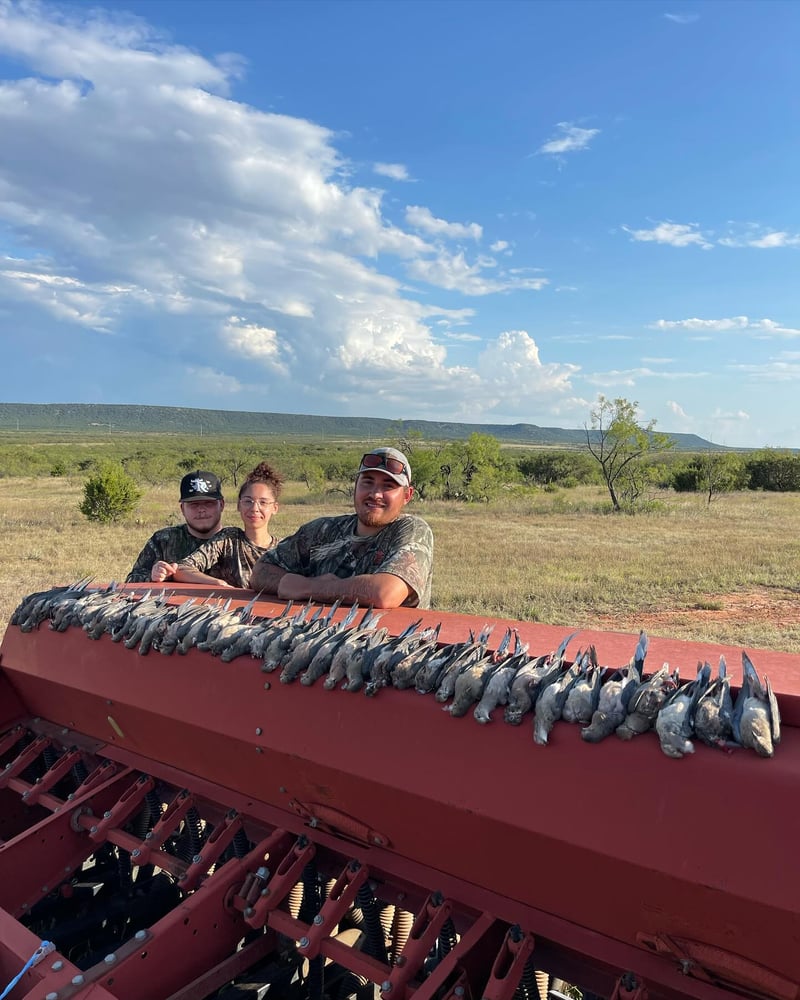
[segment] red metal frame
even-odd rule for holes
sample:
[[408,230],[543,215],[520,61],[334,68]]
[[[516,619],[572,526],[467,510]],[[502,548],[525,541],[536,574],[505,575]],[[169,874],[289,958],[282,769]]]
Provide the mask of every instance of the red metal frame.
[[[800,997],[800,872],[792,860],[800,829],[796,803],[800,773],[798,657],[749,650],[760,672],[770,674],[784,713],[784,739],[769,762],[741,750],[729,755],[698,745],[696,755],[678,762],[663,757],[653,736],[587,745],[573,726],[558,725],[547,748],[534,746],[528,721],[520,727],[450,718],[433,698],[387,688],[374,697],[280,683],[247,657],[226,664],[207,654],[141,657],[108,639],[90,640],[78,629],[24,633],[11,626],[2,645],[0,699],[0,763],[0,865],[0,986],[14,976],[40,943],[17,921],[105,843],[131,853],[140,865],[156,860],[187,893],[180,905],[146,932],[147,938],[103,968],[82,974],[62,956],[31,968],[11,998],[111,997],[156,1000],[206,996],[286,935],[309,959],[320,954],[385,987],[385,997],[452,995],[464,982],[493,1000],[512,997],[526,962],[606,996],[667,998]],[[414,913],[414,929],[391,967],[331,936],[360,886],[367,878],[382,900]],[[291,913],[286,900],[311,855],[334,883],[314,922],[304,923]],[[160,849],[193,804],[216,828],[198,858],[186,865]],[[659,666],[665,660],[691,674],[698,659],[716,660],[721,648],[652,639],[648,662]],[[145,841],[122,829],[149,789],[158,787],[170,805]],[[609,633],[581,633],[575,644],[595,643],[601,662],[616,666],[629,660],[636,637]],[[458,928],[458,945],[420,985],[420,966],[448,915]],[[497,638],[513,623],[534,652],[547,652],[561,642],[566,629],[498,621]],[[425,624],[442,623],[441,640],[460,641],[487,620],[428,612]],[[89,765],[90,775],[69,801],[59,798],[55,787],[77,757]],[[257,846],[247,857],[213,867],[239,829]],[[49,747],[60,757],[33,786],[23,772]],[[383,616],[394,634],[421,615],[401,610]],[[249,931],[264,930],[245,954],[235,949]],[[739,650],[724,649],[730,666],[738,664]],[[35,740],[17,749],[23,730]],[[264,601],[262,615],[282,609]]]

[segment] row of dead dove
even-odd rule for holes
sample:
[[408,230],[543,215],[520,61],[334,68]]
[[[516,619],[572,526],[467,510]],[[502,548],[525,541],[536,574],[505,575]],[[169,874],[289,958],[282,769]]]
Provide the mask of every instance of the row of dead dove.
[[578,652],[570,665],[565,651],[577,632],[570,633],[552,653],[532,658],[515,629],[509,627],[496,650],[488,649],[491,625],[462,643],[439,644],[440,625],[422,629],[418,620],[395,637],[377,626],[382,615],[367,608],[359,622],[356,604],[342,620],[333,621],[338,602],[326,612],[308,602],[295,611],[292,601],[275,617],[254,617],[255,596],[250,603],[231,610],[231,600],[210,599],[171,604],[166,590],[135,597],[113,585],[91,591],[90,579],[23,598],[10,622],[29,632],[48,619],[50,628],[61,631],[72,625],[81,626],[92,639],[105,634],[144,655],[153,648],[165,655],[188,652],[193,646],[229,661],[245,654],[261,660],[265,673],[281,669],[280,682],[311,685],[324,676],[323,686],[375,695],[384,685],[434,694],[451,716],[464,716],[471,708],[477,722],[489,723],[496,708],[503,707],[505,721],[516,726],[532,710],[534,742],[545,746],[557,720],[582,724],[581,737],[595,743],[614,733],[626,741],[654,728],[664,753],[676,759],[694,751],[693,737],[720,749],[744,746],[771,757],[780,738],[780,712],[768,678],[762,682],[748,655],[742,651],[744,680],[734,705],[724,657],[713,682],[709,664],[699,664],[696,679],[684,686],[666,663],[649,678],[642,677],[649,640],[642,630],[629,665],[616,670],[598,665],[594,647]]

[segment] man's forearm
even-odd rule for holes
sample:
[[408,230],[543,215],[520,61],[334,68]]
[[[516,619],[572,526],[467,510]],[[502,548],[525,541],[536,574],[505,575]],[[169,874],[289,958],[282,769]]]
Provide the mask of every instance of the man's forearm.
[[267,594],[279,595],[279,584],[283,577],[287,575],[287,571],[271,563],[267,563],[260,560],[255,563],[252,571],[250,581],[250,589]]
[[365,574],[343,578],[328,573],[318,577],[307,577],[289,573],[282,578],[276,593],[282,599],[302,600],[309,599],[330,603],[340,598],[344,602],[357,602],[362,605],[384,608],[400,607],[411,592],[407,584],[400,578],[389,573]]

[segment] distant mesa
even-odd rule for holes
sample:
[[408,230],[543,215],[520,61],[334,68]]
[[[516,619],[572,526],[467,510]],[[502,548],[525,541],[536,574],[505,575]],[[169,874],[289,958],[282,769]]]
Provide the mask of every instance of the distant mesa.
[[[183,407],[69,403],[36,404],[30,403],[0,403],[0,431],[24,431],[84,433],[90,428],[100,428],[109,433],[144,433],[255,436],[261,435],[366,441],[377,441],[395,438],[400,428],[403,433],[418,432],[426,440],[462,440],[474,433],[491,435],[506,444],[561,448],[586,447],[585,429],[567,429],[524,424],[476,424],[418,420],[393,420],[385,418],[330,416],[202,409]],[[677,449],[682,451],[731,450],[691,434],[671,434]]]

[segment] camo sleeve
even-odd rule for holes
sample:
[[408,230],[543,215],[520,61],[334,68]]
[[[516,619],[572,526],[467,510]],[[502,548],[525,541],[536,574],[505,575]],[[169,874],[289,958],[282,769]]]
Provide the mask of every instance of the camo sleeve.
[[378,536],[379,538],[391,529],[396,529],[386,539],[385,551],[377,550],[372,559],[372,572],[385,572],[400,577],[413,592],[403,605],[425,609],[430,607],[433,560],[433,534],[427,522],[417,516],[409,515],[399,519]]
[[161,529],[153,534],[140,553],[126,579],[130,583],[150,582],[152,566],[159,560],[171,563],[179,563],[197,548],[203,541],[191,535],[184,524]]
[[407,514],[388,525],[376,535],[358,537],[356,515],[327,518],[319,518],[304,525],[293,535],[283,539],[276,547],[263,555],[261,560],[290,572],[310,576],[319,576],[330,573],[344,578],[356,575],[387,572],[400,577],[412,591],[403,605],[425,608],[430,606],[433,553],[433,536],[429,525],[421,518]]
[[160,558],[159,551],[156,546],[154,540],[155,536],[152,536],[147,542],[139,554],[131,570],[127,576],[125,582],[130,583],[136,583],[149,582],[151,579],[151,571],[154,564]]
[[233,585],[242,585],[229,578],[236,574],[226,572],[232,560],[232,547],[230,533],[236,529],[225,528],[211,538],[205,541],[193,552],[180,560],[179,565],[184,568],[194,570],[221,579],[225,580]]

